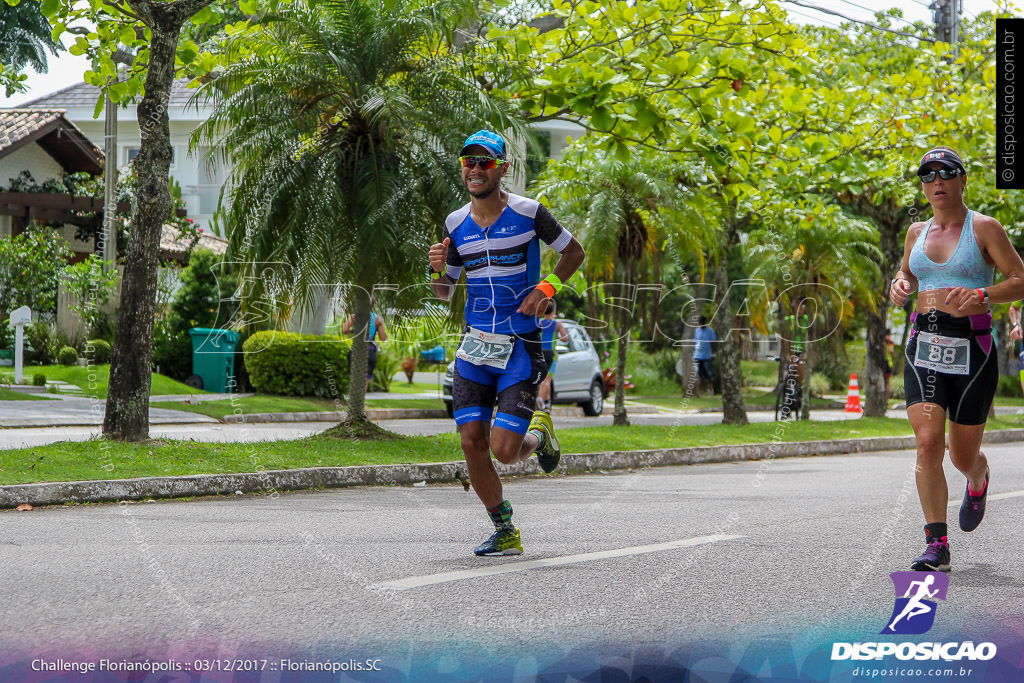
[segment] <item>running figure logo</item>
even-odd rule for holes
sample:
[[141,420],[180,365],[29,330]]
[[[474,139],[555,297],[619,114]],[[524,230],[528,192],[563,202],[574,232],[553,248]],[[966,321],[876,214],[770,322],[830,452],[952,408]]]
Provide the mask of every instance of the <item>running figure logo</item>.
[[894,584],[896,599],[890,621],[880,634],[901,634],[906,635],[923,634],[933,626],[937,605],[934,599],[945,600],[949,583],[949,575],[941,572],[900,571],[889,574]]

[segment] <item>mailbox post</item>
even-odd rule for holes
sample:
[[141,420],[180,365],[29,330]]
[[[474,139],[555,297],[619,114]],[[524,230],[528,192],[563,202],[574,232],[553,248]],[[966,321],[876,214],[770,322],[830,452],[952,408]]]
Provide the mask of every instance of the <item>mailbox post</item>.
[[10,324],[15,326],[14,372],[15,384],[21,384],[23,375],[23,357],[24,335],[24,326],[31,322],[31,309],[27,306],[23,306],[11,312],[10,317]]

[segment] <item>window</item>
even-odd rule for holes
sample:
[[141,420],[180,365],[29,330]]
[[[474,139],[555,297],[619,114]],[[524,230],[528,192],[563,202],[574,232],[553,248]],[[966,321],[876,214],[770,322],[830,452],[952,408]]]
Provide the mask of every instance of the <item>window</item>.
[[[123,157],[125,166],[132,163],[140,151],[140,147],[125,147]],[[171,155],[170,170],[176,170],[176,149],[172,144],[171,151]]]
[[588,348],[588,343],[580,329],[576,327],[568,327],[567,331],[570,339],[570,343],[573,351],[586,351]]

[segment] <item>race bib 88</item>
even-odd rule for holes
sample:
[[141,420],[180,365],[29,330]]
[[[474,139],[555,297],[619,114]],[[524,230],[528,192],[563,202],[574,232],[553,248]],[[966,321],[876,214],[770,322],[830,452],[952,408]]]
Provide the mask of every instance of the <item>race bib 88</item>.
[[946,374],[959,375],[969,375],[970,339],[946,337],[926,332],[919,332],[914,365],[921,368],[929,369]]

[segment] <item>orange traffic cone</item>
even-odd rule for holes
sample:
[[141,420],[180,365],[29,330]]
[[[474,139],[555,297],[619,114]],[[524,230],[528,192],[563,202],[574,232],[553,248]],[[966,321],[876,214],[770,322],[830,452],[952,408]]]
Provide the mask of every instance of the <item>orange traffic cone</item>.
[[849,385],[847,402],[845,408],[845,412],[850,413],[861,413],[862,411],[859,394],[858,381],[855,373],[851,373]]

